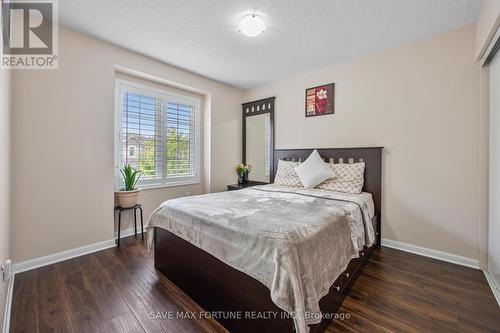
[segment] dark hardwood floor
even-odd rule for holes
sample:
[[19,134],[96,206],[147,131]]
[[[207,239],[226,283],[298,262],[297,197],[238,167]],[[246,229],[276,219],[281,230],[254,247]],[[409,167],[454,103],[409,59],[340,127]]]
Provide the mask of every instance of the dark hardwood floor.
[[[16,275],[15,279],[10,332],[226,332],[218,323],[211,319],[169,319],[168,316],[199,314],[202,310],[167,279],[154,270],[152,256],[141,243],[132,236],[122,240],[120,249],[113,248]],[[326,332],[500,332],[500,310],[489,288],[482,272],[386,248],[377,250],[340,309],[346,318],[332,323]]]

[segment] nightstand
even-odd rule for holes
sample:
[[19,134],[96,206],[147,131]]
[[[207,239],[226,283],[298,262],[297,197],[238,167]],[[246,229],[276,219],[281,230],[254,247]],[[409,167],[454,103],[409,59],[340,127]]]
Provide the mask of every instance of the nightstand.
[[265,182],[253,181],[248,181],[247,183],[239,184],[235,184],[227,185],[227,190],[230,191],[234,190],[238,190],[254,186],[260,185],[264,185],[269,184]]

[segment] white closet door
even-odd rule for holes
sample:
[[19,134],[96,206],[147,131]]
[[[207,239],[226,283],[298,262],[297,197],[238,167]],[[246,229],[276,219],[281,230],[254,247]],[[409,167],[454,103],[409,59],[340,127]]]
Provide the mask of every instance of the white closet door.
[[500,286],[500,52],[498,52],[489,66],[490,88],[490,142],[489,153],[490,157],[489,166],[489,220],[488,243],[488,270],[495,280],[498,286]]

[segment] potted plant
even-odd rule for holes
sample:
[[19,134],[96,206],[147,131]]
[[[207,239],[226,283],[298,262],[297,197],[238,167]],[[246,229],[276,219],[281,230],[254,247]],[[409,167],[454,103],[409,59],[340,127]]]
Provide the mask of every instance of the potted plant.
[[119,204],[123,208],[129,208],[135,206],[137,203],[140,189],[136,189],[136,185],[138,181],[142,174],[142,171],[133,168],[130,164],[126,164],[120,171],[124,181],[125,187],[119,190],[115,191]]
[[245,170],[245,183],[247,183],[249,179],[249,173],[251,172],[252,168],[253,167],[249,164],[248,164],[244,166]]
[[247,165],[240,163],[236,165],[235,170],[237,172],[238,176],[238,184],[248,183],[248,175],[250,172],[252,168],[251,165]]

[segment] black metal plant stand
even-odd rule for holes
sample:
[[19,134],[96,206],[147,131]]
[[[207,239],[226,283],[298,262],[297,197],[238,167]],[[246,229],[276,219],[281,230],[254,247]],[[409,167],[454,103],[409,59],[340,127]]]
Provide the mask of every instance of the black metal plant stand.
[[121,214],[123,211],[130,210],[134,209],[134,232],[135,238],[137,235],[137,216],[136,212],[138,208],[140,210],[141,224],[141,232],[142,240],[144,240],[143,223],[143,214],[142,205],[140,204],[136,204],[136,205],[132,207],[124,208],[120,206],[116,206],[115,208],[115,212],[118,211],[118,236],[116,242],[118,247],[120,246],[120,242],[121,220]]

